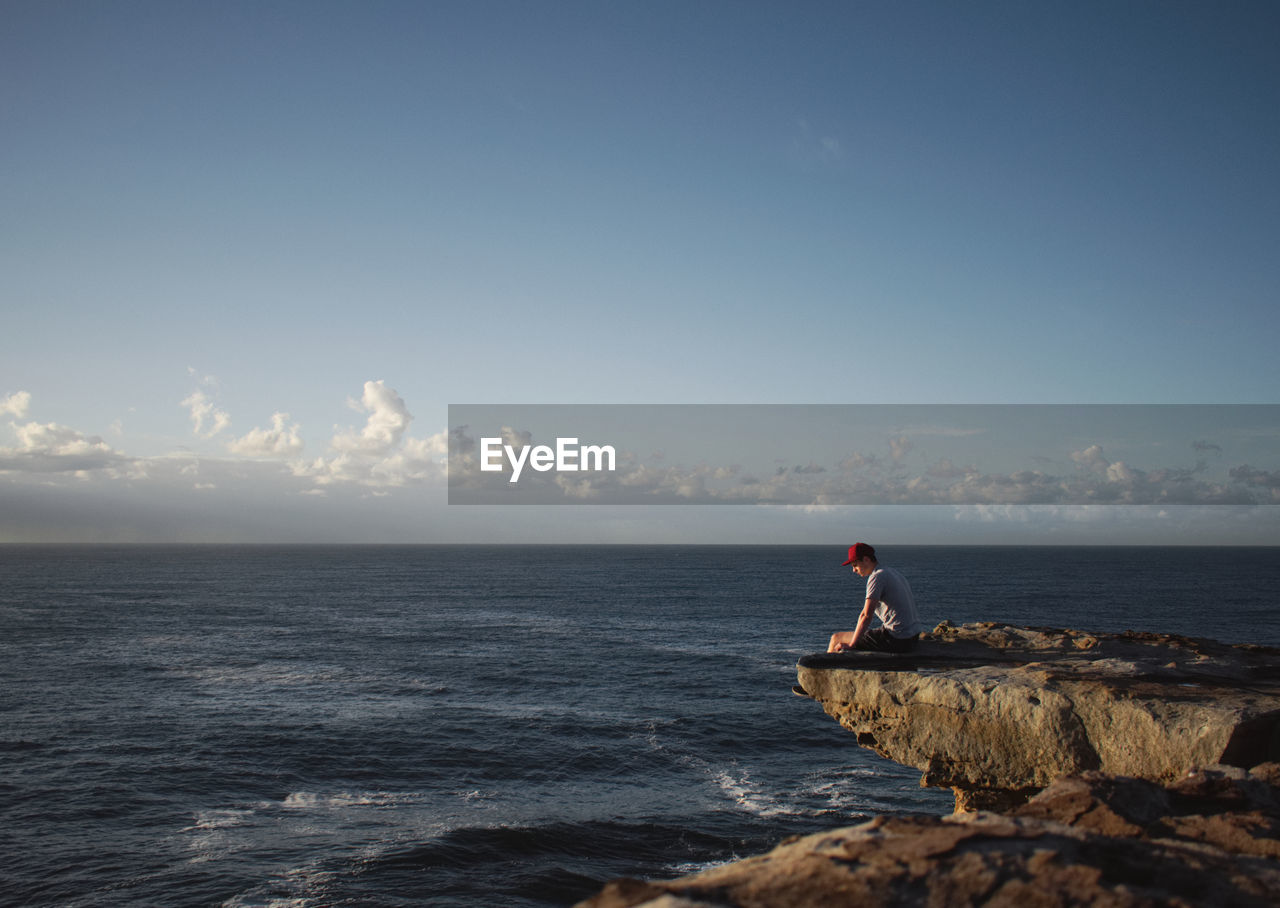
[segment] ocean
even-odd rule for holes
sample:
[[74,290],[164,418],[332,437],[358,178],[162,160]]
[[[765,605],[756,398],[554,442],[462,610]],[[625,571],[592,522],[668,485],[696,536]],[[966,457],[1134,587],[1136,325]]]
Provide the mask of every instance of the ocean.
[[[31,906],[564,906],[619,876],[667,878],[767,850],[784,837],[856,823],[882,812],[948,814],[951,793],[918,787],[919,772],[877,759],[809,700],[791,694],[798,657],[824,649],[830,631],[853,627],[864,584],[841,563],[847,543],[821,547],[508,546],[0,546],[0,904]],[[1139,629],[1280,646],[1280,548],[894,547],[879,552],[910,579],[926,624],[985,620],[1104,631]]]

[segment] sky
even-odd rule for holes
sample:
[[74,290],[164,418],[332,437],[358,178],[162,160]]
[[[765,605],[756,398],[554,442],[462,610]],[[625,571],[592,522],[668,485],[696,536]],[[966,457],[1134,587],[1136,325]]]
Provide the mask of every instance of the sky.
[[[1269,2],[882,3],[624,2],[81,2],[2,0],[0,21],[0,542],[492,542],[919,543],[1280,544],[1280,507],[1030,504],[554,507],[448,505],[446,483],[450,405],[848,405],[1277,404],[1280,262],[1280,8]],[[1223,439],[1188,435],[1171,466],[1193,467],[1195,451],[1233,455]],[[1268,478],[1280,468],[1280,441],[1237,462]]]

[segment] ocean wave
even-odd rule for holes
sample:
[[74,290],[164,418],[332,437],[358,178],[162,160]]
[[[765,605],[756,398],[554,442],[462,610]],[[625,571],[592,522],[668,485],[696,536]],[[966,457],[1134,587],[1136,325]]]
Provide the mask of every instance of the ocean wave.
[[423,796],[419,793],[387,792],[372,792],[320,794],[309,792],[298,792],[290,793],[280,802],[280,806],[287,810],[325,810],[355,808],[395,808],[421,801]]
[[191,826],[183,828],[181,832],[203,831],[230,828],[241,825],[254,814],[254,810],[242,809],[214,809],[197,812],[195,819]]
[[338,874],[320,863],[313,861],[301,866],[287,868],[272,876],[262,883],[223,902],[221,908],[321,908],[332,903],[331,898],[332,885]]
[[41,749],[45,746],[43,743],[34,741],[24,740],[14,740],[12,741],[0,741],[0,752],[16,753]]
[[179,830],[179,836],[185,839],[185,847],[189,855],[186,862],[190,865],[199,865],[224,860],[249,848],[249,840],[243,835],[244,827],[251,826],[256,812],[251,809],[210,809],[196,812],[192,825]]
[[[334,666],[317,666],[305,668],[289,662],[248,664],[225,664],[190,666],[172,666],[167,668],[171,675],[210,685],[273,685],[293,687],[323,684],[384,685],[389,681],[386,676]],[[426,685],[433,682],[425,682],[420,679],[404,679],[397,682],[406,686]]]
[[366,847],[358,855],[302,862],[278,872],[221,903],[224,908],[319,908],[334,904],[340,892],[342,903],[413,907],[427,902],[435,908],[478,905],[539,906],[571,904],[594,893],[609,879],[619,876],[678,876],[678,867],[707,868],[751,852],[760,844],[700,832],[686,826],[669,823],[587,821],[582,823],[558,822],[517,826],[502,824],[461,826],[445,830],[425,841],[390,843]]
[[619,876],[667,876],[675,866],[714,865],[752,847],[747,843],[671,823],[589,821],[580,823],[560,822],[522,826],[499,825],[457,827],[430,841],[403,846],[361,859],[350,873],[373,891],[417,891],[431,896],[431,905],[541,905],[570,904],[597,891],[606,880]]

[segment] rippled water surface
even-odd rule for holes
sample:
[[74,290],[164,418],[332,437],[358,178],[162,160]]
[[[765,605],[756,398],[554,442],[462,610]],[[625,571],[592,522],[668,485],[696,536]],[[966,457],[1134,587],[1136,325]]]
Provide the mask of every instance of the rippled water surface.
[[[853,625],[863,584],[840,566],[841,547],[0,547],[0,853],[7,855],[5,898],[25,905],[567,905],[616,876],[669,876],[766,849],[784,836],[853,823],[880,811],[948,812],[950,793],[918,788],[918,773],[877,759],[809,701],[790,695],[797,657],[823,648],[830,630]],[[988,620],[1100,630],[1143,629],[1280,645],[1280,550],[1222,548],[1206,558],[1183,548],[882,548],[881,555],[910,578],[927,622]]]

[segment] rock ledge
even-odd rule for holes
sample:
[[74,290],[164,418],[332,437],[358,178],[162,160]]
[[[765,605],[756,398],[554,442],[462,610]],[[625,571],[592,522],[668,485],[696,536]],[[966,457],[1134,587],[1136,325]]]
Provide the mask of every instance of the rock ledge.
[[868,747],[885,757],[923,770],[922,784],[951,786],[957,795],[957,813],[948,817],[880,817],[860,825],[786,841],[770,853],[667,882],[616,880],[579,908],[790,908],[794,906],[1016,905],[1065,906],[1260,906],[1280,904],[1280,650],[1159,634],[1101,634],[985,623],[959,626],[943,623],[906,657],[863,653],[805,656],[797,665],[801,689]]
[[863,824],[788,841],[769,853],[668,882],[614,881],[578,908],[798,908],[802,906],[1011,905],[1064,906],[1274,906],[1280,879],[1280,764],[1266,764],[1249,773],[1233,768],[1196,773],[1170,786],[1094,773],[1060,780],[1008,815],[976,813],[940,817],[881,817]]
[[927,636],[915,652],[901,657],[867,653],[810,655],[799,660],[800,686],[863,745],[889,759],[923,770],[922,784],[954,788],[959,809],[1013,806],[1060,777],[1092,771],[1169,783],[1195,768],[1224,763],[1245,768],[1280,759],[1280,650],[1249,645],[1231,646],[1208,640],[1149,633],[1098,634],[987,623],[956,626],[944,623]]

